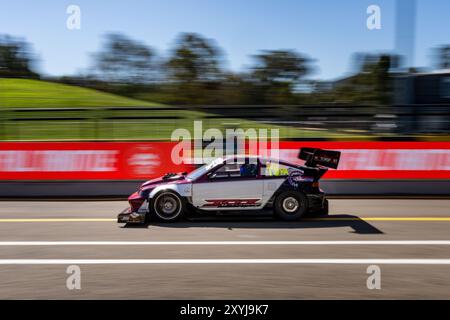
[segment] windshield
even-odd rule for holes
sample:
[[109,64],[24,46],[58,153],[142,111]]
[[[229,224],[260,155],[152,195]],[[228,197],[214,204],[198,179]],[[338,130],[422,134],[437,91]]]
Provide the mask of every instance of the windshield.
[[220,158],[218,159],[217,159],[208,164],[206,164],[198,168],[187,175],[186,178],[190,180],[194,180],[198,178],[216,166],[222,163],[223,161],[224,160]]

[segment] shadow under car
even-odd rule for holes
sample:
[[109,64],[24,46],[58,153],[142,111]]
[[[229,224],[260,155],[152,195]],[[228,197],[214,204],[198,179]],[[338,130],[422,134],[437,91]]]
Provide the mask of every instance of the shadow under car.
[[218,228],[231,230],[236,229],[298,229],[321,228],[326,228],[347,227],[351,228],[353,233],[362,234],[383,234],[383,232],[358,216],[345,214],[319,216],[312,214],[298,221],[283,221],[277,220],[271,216],[228,215],[202,216],[194,216],[178,222],[167,223],[156,221],[152,221],[141,225],[126,224],[124,228],[148,228],[148,226],[154,226],[170,228]]

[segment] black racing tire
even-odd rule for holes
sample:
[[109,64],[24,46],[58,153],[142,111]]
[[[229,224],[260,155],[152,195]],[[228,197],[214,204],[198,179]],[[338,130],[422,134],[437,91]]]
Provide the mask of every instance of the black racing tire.
[[275,200],[274,205],[274,211],[277,217],[283,220],[288,221],[295,221],[299,219],[306,213],[308,208],[308,203],[307,198],[302,192],[285,191],[278,195]]
[[149,207],[150,214],[153,219],[164,222],[174,222],[180,220],[184,216],[186,208],[183,198],[176,193],[171,191],[164,191],[157,194],[152,200]]

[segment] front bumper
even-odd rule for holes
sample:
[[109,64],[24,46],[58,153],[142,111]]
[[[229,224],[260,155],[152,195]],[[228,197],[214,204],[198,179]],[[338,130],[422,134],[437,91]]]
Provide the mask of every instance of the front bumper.
[[117,220],[118,223],[140,224],[146,223],[145,222],[146,213],[141,213],[131,212],[131,208],[127,208],[118,215]]

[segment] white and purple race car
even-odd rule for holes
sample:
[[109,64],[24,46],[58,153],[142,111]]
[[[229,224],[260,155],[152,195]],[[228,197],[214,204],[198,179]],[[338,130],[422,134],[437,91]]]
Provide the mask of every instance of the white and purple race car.
[[168,222],[175,221],[190,213],[208,213],[243,212],[256,210],[271,209],[278,218],[289,221],[297,220],[309,212],[328,214],[328,201],[319,186],[319,179],[331,168],[337,169],[341,152],[310,148],[301,148],[299,158],[306,161],[304,165],[298,165],[276,159],[253,156],[234,156],[223,158],[219,158],[188,173],[170,173],[160,178],[150,180],[142,184],[137,192],[133,193],[128,199],[130,207],[118,215],[118,223],[144,223],[152,219]]

